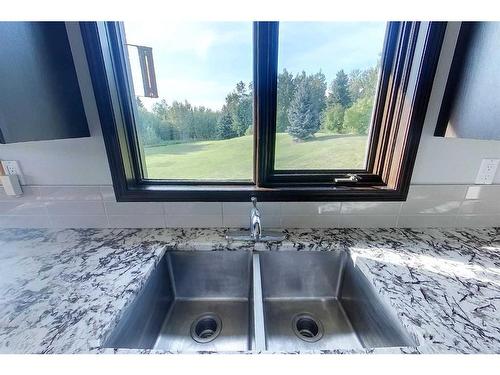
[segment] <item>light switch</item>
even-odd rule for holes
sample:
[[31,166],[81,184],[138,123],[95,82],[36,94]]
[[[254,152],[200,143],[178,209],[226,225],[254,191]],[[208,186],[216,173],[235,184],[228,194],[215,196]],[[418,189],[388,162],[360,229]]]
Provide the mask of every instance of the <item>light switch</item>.
[[500,159],[483,159],[481,163],[480,167],[475,183],[478,184],[492,184],[500,161]]

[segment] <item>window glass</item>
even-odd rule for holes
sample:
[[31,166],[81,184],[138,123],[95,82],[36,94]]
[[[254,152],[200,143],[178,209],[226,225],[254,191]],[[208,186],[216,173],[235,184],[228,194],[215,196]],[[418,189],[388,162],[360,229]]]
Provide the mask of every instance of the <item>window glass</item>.
[[386,23],[382,22],[279,22],[279,33],[276,146],[275,170],[354,169],[364,169],[366,164],[366,154],[380,66],[380,61],[384,42]]
[[[175,23],[125,22],[124,27],[135,97],[137,131],[143,151],[144,177],[151,179],[215,180],[251,180],[253,176],[253,153],[252,34],[252,22],[183,22]],[[138,46],[151,47],[158,92],[158,98],[145,97]]]

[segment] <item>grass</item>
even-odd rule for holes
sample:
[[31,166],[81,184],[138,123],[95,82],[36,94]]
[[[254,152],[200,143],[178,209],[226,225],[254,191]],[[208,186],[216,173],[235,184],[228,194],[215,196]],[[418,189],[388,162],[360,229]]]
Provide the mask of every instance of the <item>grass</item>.
[[[145,148],[146,165],[149,178],[158,179],[251,179],[253,167],[253,136],[245,136],[227,140],[195,142]],[[302,142],[295,142],[287,133],[278,133],[277,137],[276,154],[276,169],[326,169],[363,168],[367,136],[334,135],[318,133],[314,139]]]

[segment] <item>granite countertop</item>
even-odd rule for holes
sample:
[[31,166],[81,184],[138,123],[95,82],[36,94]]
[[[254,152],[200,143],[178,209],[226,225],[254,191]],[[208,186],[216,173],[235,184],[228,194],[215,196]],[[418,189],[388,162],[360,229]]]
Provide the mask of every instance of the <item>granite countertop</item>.
[[[329,251],[348,250],[382,299],[390,305],[404,325],[419,341],[418,347],[365,350],[369,352],[424,353],[500,353],[500,228],[483,229],[432,229],[420,230],[398,229],[337,229],[288,231],[286,240],[279,244],[259,244],[228,242],[224,239],[224,230],[174,229],[69,229],[62,230],[34,229],[0,229],[0,353],[56,353],[117,352],[100,348],[101,342],[115,325],[121,314],[138,293],[164,252],[170,248],[193,250],[253,249],[264,251]],[[335,349],[332,353],[350,352]],[[139,351],[118,350],[125,353]]]

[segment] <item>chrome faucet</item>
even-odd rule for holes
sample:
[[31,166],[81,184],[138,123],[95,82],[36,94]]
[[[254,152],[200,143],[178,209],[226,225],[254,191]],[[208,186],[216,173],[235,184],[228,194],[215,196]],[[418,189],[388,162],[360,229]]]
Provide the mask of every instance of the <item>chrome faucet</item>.
[[244,241],[266,242],[275,241],[282,241],[286,238],[282,232],[274,231],[263,231],[261,223],[261,215],[259,210],[257,207],[257,200],[256,196],[251,198],[252,206],[250,213],[250,227],[248,231],[229,231],[225,238],[229,240]]
[[252,236],[255,241],[259,241],[261,237],[261,227],[260,212],[257,207],[257,199],[256,197],[252,197],[251,199],[253,206],[250,213],[250,232],[251,238]]

